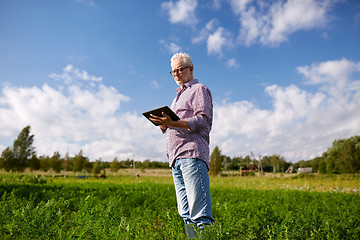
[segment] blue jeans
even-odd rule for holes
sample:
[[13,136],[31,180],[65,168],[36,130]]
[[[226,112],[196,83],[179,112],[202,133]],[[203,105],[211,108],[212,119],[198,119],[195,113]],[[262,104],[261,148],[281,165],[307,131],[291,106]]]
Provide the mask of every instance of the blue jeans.
[[187,231],[189,224],[195,224],[201,230],[207,225],[213,224],[214,220],[212,217],[212,211],[210,191],[208,171],[206,163],[202,160],[191,158],[184,158],[180,159],[177,159],[172,169],[173,177],[176,193],[178,209],[180,215],[183,219]]

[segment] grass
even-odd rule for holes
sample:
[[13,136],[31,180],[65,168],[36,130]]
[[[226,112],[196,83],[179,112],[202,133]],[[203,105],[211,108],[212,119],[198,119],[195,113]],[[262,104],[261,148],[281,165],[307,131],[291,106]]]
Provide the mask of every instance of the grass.
[[252,189],[261,190],[277,190],[277,189],[306,191],[317,192],[331,192],[354,193],[360,193],[360,175],[330,175],[308,174],[268,174],[262,177],[257,176],[253,177],[211,177],[211,186],[215,187],[230,188]]
[[[220,187],[225,188],[238,188],[245,189],[268,190],[275,190],[279,189],[318,192],[331,192],[354,193],[360,193],[360,174],[354,174],[348,175],[344,174],[340,175],[304,174],[297,174],[267,173],[263,176],[251,176],[243,177],[237,176],[238,172],[226,172],[224,176],[210,176],[210,185],[214,188]],[[144,170],[136,169],[135,171],[132,169],[120,169],[117,173],[107,172],[107,179],[95,179],[91,176],[85,179],[79,179],[74,176],[83,174],[66,173],[67,177],[65,179],[63,172],[53,176],[52,172],[45,174],[49,182],[68,183],[77,182],[82,183],[87,182],[116,183],[122,184],[125,183],[162,183],[173,184],[171,169],[148,169]],[[44,172],[35,172],[36,175],[44,175]],[[139,178],[133,177],[137,175],[141,176]]]
[[[187,239],[182,222],[177,212],[175,194],[170,170],[149,170],[139,172],[141,178],[136,178],[131,170],[123,171],[116,174],[108,173],[106,179],[95,179],[91,177],[83,179],[72,176],[64,177],[48,175],[45,181],[33,175],[24,177],[17,175],[0,175],[0,239]],[[203,239],[357,239],[360,234],[360,179],[359,175],[272,175],[268,174],[263,177],[210,177],[213,213],[216,223],[203,232]]]

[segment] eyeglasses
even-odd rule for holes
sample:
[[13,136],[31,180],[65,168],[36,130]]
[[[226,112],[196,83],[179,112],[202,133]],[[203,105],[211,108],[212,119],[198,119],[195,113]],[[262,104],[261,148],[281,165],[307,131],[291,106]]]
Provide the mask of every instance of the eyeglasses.
[[186,69],[190,67],[191,66],[186,66],[188,67],[181,68],[171,71],[170,72],[171,75],[173,76],[177,75],[181,73]]

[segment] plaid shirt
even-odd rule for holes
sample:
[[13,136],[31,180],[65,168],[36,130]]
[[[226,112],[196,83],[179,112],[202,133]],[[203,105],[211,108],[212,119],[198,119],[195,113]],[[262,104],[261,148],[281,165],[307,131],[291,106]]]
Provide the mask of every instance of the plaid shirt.
[[191,129],[169,128],[165,131],[167,135],[167,156],[169,160],[169,165],[172,167],[177,158],[197,158],[205,161],[208,166],[209,164],[209,144],[210,140],[209,135],[212,126],[213,114],[213,108],[211,92],[205,85],[198,83],[197,79],[196,79],[184,84],[182,88],[177,88],[176,92],[176,96],[172,103],[171,108],[182,120],[186,120],[190,128]]

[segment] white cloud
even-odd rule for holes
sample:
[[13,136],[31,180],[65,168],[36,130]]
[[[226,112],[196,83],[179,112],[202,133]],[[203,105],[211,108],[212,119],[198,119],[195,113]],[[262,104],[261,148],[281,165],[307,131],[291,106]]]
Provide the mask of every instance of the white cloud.
[[339,60],[335,60],[319,63],[313,64],[310,66],[306,66],[298,67],[297,69],[299,73],[303,74],[306,79],[308,84],[322,84],[320,87],[335,99],[344,103],[348,101],[348,98],[352,97],[352,91],[360,90],[360,79],[351,79],[352,75],[360,72],[360,62],[353,62],[345,58]]
[[200,32],[200,34],[196,37],[192,38],[192,43],[199,43],[207,40],[211,32],[213,32],[217,25],[219,24],[217,19],[211,19]]
[[207,45],[207,52],[210,56],[212,54],[223,55],[223,48],[226,47],[231,47],[232,45],[232,39],[231,34],[228,30],[227,32],[223,27],[216,27],[220,24],[219,23],[217,19],[211,19],[200,32],[198,36],[192,38],[192,43],[197,44],[195,43],[200,43],[206,41]]
[[360,62],[356,63],[344,58],[340,60],[335,60],[319,63],[313,64],[309,66],[298,67],[297,70],[307,78],[309,84],[314,84],[327,83],[336,84],[340,82],[343,84],[348,81],[352,73],[356,72],[360,72]]
[[238,63],[237,63],[236,59],[232,58],[230,59],[228,59],[226,63],[227,66],[230,67],[237,67]]
[[63,72],[62,74],[58,74],[54,73],[49,74],[49,77],[55,80],[62,80],[67,84],[83,81],[96,82],[100,82],[102,81],[102,77],[97,77],[93,75],[89,75],[87,71],[83,70],[82,71],[77,68],[75,68],[70,64],[63,68]]
[[176,23],[180,23],[188,25],[194,25],[198,22],[197,21],[195,14],[195,10],[197,6],[197,0],[180,0],[175,3],[172,1],[162,3],[161,7],[165,10],[168,11],[169,17],[169,21],[174,24]]
[[272,2],[258,0],[260,1],[244,0],[231,0],[232,11],[239,16],[240,28],[239,40],[242,44],[249,45],[259,42],[264,45],[275,46],[282,42],[287,41],[289,36],[293,33],[300,30],[307,30],[319,27],[323,27],[329,20],[328,13],[336,0],[314,1],[316,0],[290,0],[284,1],[280,0]]
[[224,29],[221,27],[220,27],[212,34],[210,34],[207,40],[207,50],[208,54],[217,54],[221,55],[223,46],[227,44],[227,40],[225,36],[224,38]]
[[[288,40],[292,34],[299,31],[325,27],[327,23],[331,21],[330,11],[338,0],[325,0],[321,1],[313,0],[278,0],[274,1],[258,0],[229,0],[230,6],[234,14],[238,17],[240,26],[237,40],[234,41],[234,33],[220,25],[220,21],[215,18],[206,23],[206,25],[191,38],[193,44],[198,44],[206,41],[208,55],[214,55],[224,56],[224,48],[228,47],[232,48],[236,45],[243,45],[250,46],[253,44],[261,44],[265,46],[277,46],[281,43]],[[181,0],[176,2],[171,1],[162,3],[162,8],[168,11],[170,23],[181,23],[193,26],[197,21],[195,14],[195,10],[197,5],[197,1],[185,0]],[[210,9],[217,10],[221,9],[222,0],[214,0],[211,3]],[[167,49],[172,49],[168,44]],[[328,35],[323,34],[324,38]]]
[[[302,90],[294,85],[283,87],[276,85],[266,87],[265,91],[271,99],[272,105],[272,110],[259,109],[249,101],[216,104],[214,108],[214,125],[212,135],[212,146],[218,145],[224,154],[235,156],[244,155],[249,155],[250,151],[259,152],[263,155],[281,154],[288,160],[295,161],[303,159],[309,159],[320,155],[330,147],[333,140],[358,135],[360,131],[360,126],[358,122],[360,118],[360,88],[348,87],[353,85],[360,86],[359,81],[351,77],[360,71],[359,67],[360,62],[356,63],[345,59],[337,61],[331,61],[298,68],[299,72],[305,76],[311,81],[320,84],[318,92],[312,93]],[[343,78],[343,87],[339,88],[337,79]],[[326,82],[318,80],[326,76],[332,79]],[[333,91],[336,87],[337,92]]]
[[[118,92],[115,88],[103,85],[95,81],[95,85],[91,87],[70,84],[66,86],[60,86],[58,90],[45,84],[41,87],[32,87],[28,88],[11,86],[4,86],[0,98],[0,139],[2,150],[6,146],[10,146],[23,127],[31,125],[31,133],[35,135],[35,145],[38,155],[51,155],[57,150],[64,155],[68,150],[71,155],[78,153],[82,149],[85,155],[92,160],[100,158],[111,161],[116,155],[122,159],[136,155],[136,160],[143,160],[147,158],[154,160],[165,160],[165,143],[159,130],[155,128],[144,118],[134,113],[122,112],[121,105],[129,101],[129,97]],[[91,75],[80,72],[81,79],[92,79]],[[74,68],[66,66],[64,73],[74,72]],[[61,79],[69,80],[67,76]],[[68,74],[73,77],[78,75]],[[141,138],[141,144],[138,143]]]
[[152,89],[153,88],[158,89],[160,86],[158,82],[154,80],[151,82]]
[[169,43],[168,43],[163,40],[158,41],[171,53],[175,53],[180,51],[181,49],[181,47],[177,44],[173,42]]
[[[271,85],[264,89],[272,104],[272,109],[261,109],[249,101],[214,103],[214,123],[211,135],[211,148],[218,145],[224,154],[231,156],[248,155],[251,151],[265,155],[280,154],[290,161],[313,158],[320,155],[330,147],[333,140],[358,135],[360,131],[360,82],[357,78],[360,71],[360,62],[355,62],[345,59],[324,62],[298,67],[298,72],[305,77],[307,82],[319,87],[316,92],[309,92],[294,85],[286,86]],[[25,87],[4,86],[0,98],[0,151],[11,144],[24,126],[30,125],[35,136],[35,146],[38,154],[52,155],[54,151],[75,154],[81,150],[92,160],[100,158],[111,161],[116,156],[122,159],[131,158],[134,154],[138,160],[147,159],[165,161],[165,137],[140,114],[122,111],[121,106],[131,99],[115,89],[95,81],[92,89],[86,86],[70,84],[56,89],[45,84],[41,87]]]

